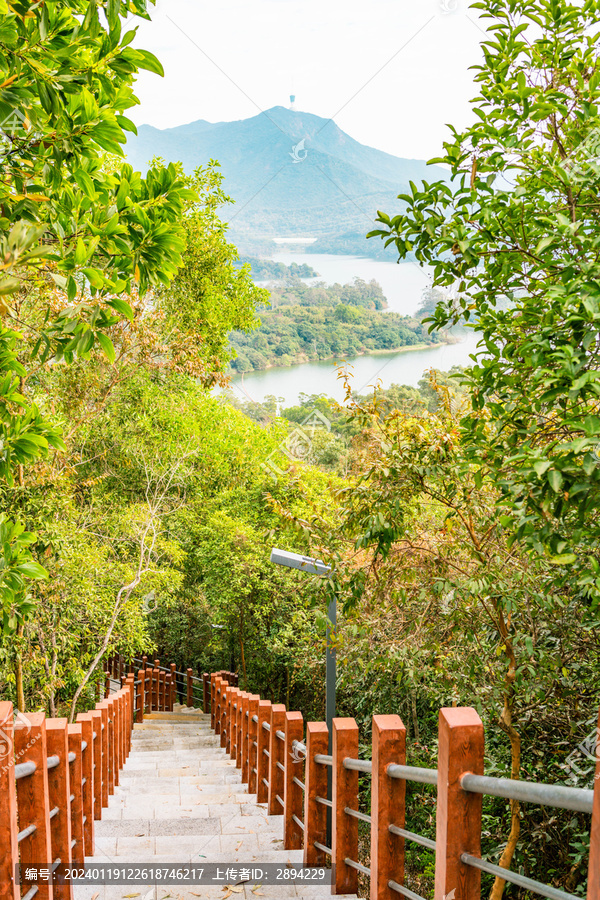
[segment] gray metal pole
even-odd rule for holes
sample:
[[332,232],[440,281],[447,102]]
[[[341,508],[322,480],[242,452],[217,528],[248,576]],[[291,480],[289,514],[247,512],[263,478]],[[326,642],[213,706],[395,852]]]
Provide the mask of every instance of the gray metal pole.
[[[330,601],[328,608],[328,623],[326,631],[326,722],[328,729],[329,754],[332,754],[333,719],[336,715],[336,653],[335,646],[332,646],[332,631],[335,635],[336,617],[336,600],[335,595]],[[332,809],[327,807],[327,838],[328,846],[332,847]],[[332,800],[332,768],[328,767],[327,773],[328,777],[328,797]]]
[[328,622],[326,634],[326,721],[329,732],[329,744],[331,753],[332,721],[336,714],[336,651],[331,639],[332,631],[335,632],[336,620],[336,601],[335,597],[330,602],[328,608]]

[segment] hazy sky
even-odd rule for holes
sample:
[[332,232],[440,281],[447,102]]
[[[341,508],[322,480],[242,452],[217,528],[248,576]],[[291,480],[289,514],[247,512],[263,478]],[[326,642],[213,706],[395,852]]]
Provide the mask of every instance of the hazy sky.
[[447,132],[445,122],[460,126],[470,120],[469,100],[475,93],[469,67],[481,61],[480,42],[484,37],[475,12],[468,10],[468,0],[217,0],[158,0],[151,23],[141,23],[136,45],[155,52],[165,67],[165,79],[143,72],[136,86],[141,105],[130,112],[135,122],[165,128],[201,119],[213,122],[246,118],[277,105],[288,105],[293,86],[297,109],[334,119],[340,127],[361,142],[402,157],[429,158],[438,154]]

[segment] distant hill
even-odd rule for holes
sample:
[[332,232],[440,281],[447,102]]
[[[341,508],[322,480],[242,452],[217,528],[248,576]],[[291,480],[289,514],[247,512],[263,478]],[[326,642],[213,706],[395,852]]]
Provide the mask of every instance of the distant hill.
[[434,180],[446,177],[445,169],[426,165],[424,161],[399,158],[361,144],[346,134],[332,121],[314,115],[277,106],[251,118],[232,122],[209,123],[203,120],[164,130],[142,125],[137,136],[130,136],[127,146],[128,160],[143,172],[154,155],[170,161],[180,161],[188,172],[212,158],[220,162],[225,178],[224,189],[235,201],[235,206],[222,211],[224,218],[229,220],[233,235],[267,239],[274,236],[332,236],[354,234],[360,241],[370,229],[377,209],[393,212],[401,209],[396,194],[408,191],[409,181]]

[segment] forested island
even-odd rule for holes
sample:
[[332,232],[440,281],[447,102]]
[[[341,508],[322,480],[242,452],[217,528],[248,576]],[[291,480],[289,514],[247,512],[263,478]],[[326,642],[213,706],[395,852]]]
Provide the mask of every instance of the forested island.
[[245,264],[250,265],[252,275],[255,279],[260,281],[273,280],[281,280],[289,278],[310,278],[317,277],[318,274],[312,267],[305,263],[300,264],[293,262],[289,265],[269,259],[262,259],[252,256],[241,255],[239,261],[238,266]]
[[260,312],[261,325],[252,332],[237,330],[229,337],[236,354],[230,365],[238,373],[275,367],[284,367],[303,362],[336,358],[350,358],[367,353],[398,350],[410,347],[439,343],[441,337],[436,333],[430,335],[419,319],[387,311],[387,302],[380,285],[374,280],[368,283],[357,277],[352,284],[327,286],[323,284],[308,286],[297,278],[285,284],[271,287],[271,308]]

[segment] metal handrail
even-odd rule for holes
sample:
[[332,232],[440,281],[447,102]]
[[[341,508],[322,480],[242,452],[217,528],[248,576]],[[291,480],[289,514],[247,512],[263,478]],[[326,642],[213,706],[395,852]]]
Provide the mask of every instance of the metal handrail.
[[299,779],[295,776],[292,779],[293,783],[294,783],[299,786],[302,790],[305,790],[305,783],[304,783]]
[[319,754],[315,754],[314,759],[316,763],[328,766],[333,766],[333,757],[330,755]]
[[22,900],[33,900],[33,898],[39,891],[38,885],[33,885],[27,892],[23,897]]
[[330,808],[333,808],[333,804],[331,800],[318,796],[315,797],[316,802],[318,802]]
[[349,770],[363,772],[368,774],[372,774],[372,764],[371,760],[364,760],[348,758],[344,758],[342,762],[343,767]]
[[416,893],[392,880],[388,881],[388,887],[404,896],[409,900],[424,900],[424,898]]
[[77,757],[75,752],[71,751],[68,755],[68,762],[71,763],[75,761]]
[[286,741],[285,740],[285,734],[283,731],[279,730],[276,731],[276,736],[282,740]]
[[500,867],[467,853],[463,853],[460,858],[463,863],[479,869],[487,873],[501,878],[505,881],[512,883],[538,894],[551,900],[577,900],[576,895],[571,894],[511,871],[511,870]]
[[507,779],[475,775],[468,773],[461,777],[460,782],[461,786],[465,791],[535,803],[540,805],[572,810],[591,814],[593,809],[594,792],[591,790]]
[[252,717],[252,721],[256,723],[258,723],[258,717],[255,713]]
[[263,721],[262,726],[264,729],[270,732],[271,731],[271,727],[269,722]]
[[305,828],[304,822],[303,822],[294,814],[292,814],[292,819],[304,832]]
[[280,761],[276,761],[276,765],[279,769],[285,773],[285,767]]
[[48,757],[46,763],[48,770],[52,769],[56,767],[60,764],[60,759],[58,755],[53,755]]
[[34,824],[32,824],[27,827],[18,833],[17,838],[17,843],[19,843],[23,840],[37,831],[37,826]]
[[388,826],[390,833],[402,837],[427,848],[435,851],[436,847],[435,841],[409,831],[393,824]]
[[263,752],[266,756],[270,758],[270,752],[265,748],[263,748]]
[[307,749],[306,744],[300,741],[296,740],[295,739],[292,743],[292,749],[295,750],[306,753]]
[[389,764],[386,770],[389,777],[415,782],[429,784],[437,786],[437,769],[429,769],[409,766],[396,764]]
[[330,856],[332,856],[332,852],[331,848],[327,847],[316,840],[313,845],[318,849]]
[[345,864],[353,868],[369,877],[371,876],[371,872],[370,868],[368,868],[359,863],[354,861],[349,858],[344,859]]
[[81,750],[82,752],[86,750],[88,745],[87,746],[87,742],[84,740],[81,745]]
[[276,793],[276,798],[281,805],[282,806],[284,806],[284,802],[282,798],[277,794]]
[[349,807],[345,807],[344,810],[345,813],[355,818],[366,822],[370,824],[372,819],[371,815],[365,814],[353,809]]
[[16,764],[14,768],[15,776],[15,780],[26,777],[35,773],[37,769],[37,764],[33,761],[27,761],[22,763]]
[[59,812],[59,808],[60,807],[56,806],[50,811],[49,815],[49,819],[53,819]]

